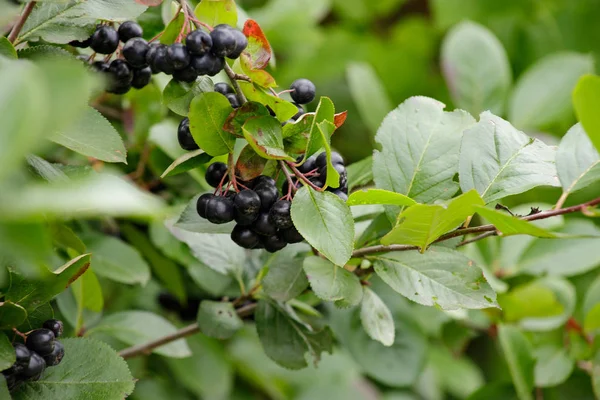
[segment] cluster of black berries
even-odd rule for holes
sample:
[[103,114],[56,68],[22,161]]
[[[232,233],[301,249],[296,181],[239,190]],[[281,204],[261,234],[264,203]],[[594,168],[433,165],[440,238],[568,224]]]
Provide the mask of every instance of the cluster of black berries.
[[[327,177],[327,160],[326,153],[324,152],[316,156],[310,157],[297,169],[302,173],[316,186],[320,188],[324,187]],[[326,190],[331,192],[345,201],[348,199],[348,184],[347,173],[343,158],[338,152],[331,152],[331,161],[333,166],[339,175],[339,187],[335,188],[329,186]],[[289,183],[286,179],[281,190],[286,194],[289,189]],[[300,187],[301,183],[295,177],[291,180],[297,190]]]
[[42,328],[31,331],[26,337],[25,344],[15,343],[13,345],[16,355],[16,362],[8,369],[1,372],[6,379],[9,389],[15,388],[19,383],[29,380],[38,380],[47,366],[55,366],[60,363],[64,355],[64,347],[56,338],[60,337],[63,331],[63,323],[58,320],[51,319],[44,322]]

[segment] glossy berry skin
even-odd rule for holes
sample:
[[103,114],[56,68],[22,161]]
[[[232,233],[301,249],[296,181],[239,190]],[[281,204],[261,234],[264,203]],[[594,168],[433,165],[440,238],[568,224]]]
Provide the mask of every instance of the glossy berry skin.
[[235,94],[235,93],[232,87],[226,83],[222,82],[221,82],[214,84],[214,91],[218,93],[220,93],[224,95],[231,94]]
[[302,236],[294,226],[290,227],[290,228],[280,231],[280,235],[286,242],[291,244],[294,243],[298,243],[303,241],[304,239]]
[[257,233],[264,236],[271,236],[277,234],[277,229],[269,220],[269,215],[267,212],[263,212],[258,216],[252,225],[252,230]]
[[273,253],[283,249],[287,244],[285,240],[281,238],[277,235],[273,235],[265,237],[262,241],[265,249],[265,250],[271,253]]
[[146,64],[148,64],[152,70],[153,73],[157,73],[161,71],[156,67],[156,54],[158,49],[162,47],[166,48],[166,46],[157,42],[154,42],[149,44],[149,46],[148,50],[146,54]]
[[54,319],[51,319],[44,322],[42,327],[51,330],[54,334],[56,338],[60,337],[62,334],[64,329],[64,325],[62,321]]
[[199,149],[199,147],[194,140],[189,127],[189,120],[186,116],[180,123],[178,127],[178,133],[177,135],[180,146],[185,150],[190,151]]
[[253,189],[257,193],[261,200],[261,209],[264,211],[268,211],[271,207],[277,200],[279,196],[279,192],[275,186],[264,184],[259,184]]
[[213,43],[211,53],[219,57],[226,57],[235,51],[236,47],[236,37],[231,30],[221,25],[219,25],[212,31],[210,35]]
[[[317,168],[316,163],[316,156],[312,156],[305,160],[305,161],[302,165],[298,167],[298,170],[303,173],[307,173]],[[298,157],[300,158],[297,162],[301,161],[302,157]]]
[[193,55],[197,55],[201,56],[207,53],[211,50],[212,46],[212,40],[211,36],[207,33],[203,31],[199,30],[194,30],[187,35],[186,39],[185,44],[189,53]]
[[77,48],[86,48],[90,46],[91,42],[91,37],[88,38],[82,41],[76,40],[69,42],[69,46],[70,45]]
[[233,221],[234,217],[234,209],[233,202],[229,199],[222,197],[215,196],[208,201],[206,208],[206,217],[211,223],[218,224],[222,224],[227,223]]
[[31,357],[27,366],[21,373],[23,377],[28,378],[34,378],[39,376],[44,370],[46,366],[45,360],[36,352],[32,352]]
[[264,175],[260,175],[253,180],[253,184],[254,186],[265,185],[269,186],[276,187],[276,181],[271,177]]
[[47,366],[55,366],[59,364],[62,360],[65,352],[64,347],[62,343],[58,341],[55,341],[55,346],[53,352],[48,355],[44,356],[43,358]]
[[184,44],[179,43],[175,43],[168,46],[167,51],[167,59],[174,69],[178,70],[186,68],[190,63],[190,55],[186,48]]
[[259,244],[260,240],[259,236],[253,231],[250,228],[238,225],[236,225],[231,233],[231,239],[237,244],[241,247],[247,249],[253,249]]
[[126,42],[122,49],[122,53],[124,57],[128,62],[131,66],[139,68],[147,66],[146,55],[149,49],[147,41],[139,37],[134,37]]
[[130,84],[133,78],[133,70],[125,60],[120,59],[116,59],[110,63],[109,72],[114,80],[118,83],[125,84]]
[[141,89],[149,84],[151,80],[152,76],[152,71],[150,67],[145,67],[143,68],[137,68],[133,70],[133,80],[132,78],[131,86],[137,89]]
[[195,81],[197,79],[198,75],[197,71],[195,69],[188,65],[189,66],[183,69],[173,71],[173,79],[180,81],[191,83]]
[[238,108],[240,107],[240,103],[236,95],[229,93],[231,94],[227,94],[226,96],[232,108]]
[[345,202],[348,200],[348,195],[342,190],[340,190],[338,189],[331,192],[340,198]]
[[142,37],[143,33],[143,30],[139,24],[134,21],[126,21],[120,25],[118,31],[118,35],[121,41],[125,43],[131,39],[138,37]]
[[228,177],[226,176],[227,172],[227,165],[221,162],[215,162],[208,167],[205,176],[207,183],[213,187],[217,188],[221,182],[225,183],[228,182]]
[[105,25],[98,27],[91,37],[90,43],[90,47],[96,52],[102,54],[111,54],[117,49],[119,41],[119,36],[117,32],[114,28]]
[[299,79],[294,81],[290,87],[291,90],[293,90],[290,94],[295,103],[301,104],[305,104],[309,103],[314,100],[316,93],[316,88],[314,84],[310,80],[306,79]]
[[15,352],[16,360],[14,364],[7,370],[2,372],[7,375],[14,374],[20,374],[27,366],[31,357],[31,351],[24,345],[20,343],[14,343],[13,345]]
[[105,73],[109,71],[110,66],[111,65],[107,63],[102,61],[96,61],[89,67],[93,70],[92,71],[100,73]]
[[50,330],[45,328],[41,328],[33,331],[27,336],[25,344],[29,350],[43,356],[50,354],[54,349],[55,341],[55,337],[54,333]]
[[247,48],[248,44],[248,40],[246,36],[240,30],[233,28],[230,29],[233,34],[235,39],[236,44],[234,50],[229,53],[227,57],[231,59],[235,59],[239,58],[243,51]]
[[260,213],[246,214],[242,214],[234,210],[234,220],[236,221],[237,225],[246,227],[252,225],[256,220]]
[[291,119],[294,121],[298,120],[300,117],[306,113],[305,109],[300,104],[292,103],[297,106],[298,110],[298,111]]
[[223,69],[225,65],[225,61],[223,57],[216,56],[211,53],[207,53],[202,56],[193,56],[190,62],[192,67],[197,71],[199,75],[205,75],[214,76],[218,74]]
[[291,210],[291,202],[287,200],[279,200],[274,203],[269,212],[269,220],[276,228],[281,229],[286,229],[292,227],[293,225],[290,212]]
[[[344,165],[344,161],[342,156],[338,153],[332,150],[331,155],[331,159],[332,165],[334,165],[339,164]],[[316,166],[318,167],[322,167],[327,165],[327,157],[326,152],[322,152],[324,153],[319,154],[316,159]]]
[[234,203],[235,208],[237,213],[244,215],[255,215],[260,211],[261,207],[261,201],[259,195],[255,191],[246,189],[239,192],[235,198]]
[[205,218],[206,218],[206,212],[207,206],[210,200],[215,197],[212,193],[205,193],[198,198],[196,206],[197,211],[200,217]]

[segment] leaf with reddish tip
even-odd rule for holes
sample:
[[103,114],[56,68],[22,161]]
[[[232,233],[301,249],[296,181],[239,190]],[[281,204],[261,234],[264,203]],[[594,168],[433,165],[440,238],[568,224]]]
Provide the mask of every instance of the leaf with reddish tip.
[[276,87],[277,85],[275,80],[273,76],[266,71],[262,69],[253,68],[252,63],[251,56],[245,52],[240,58],[240,65],[244,73],[251,78],[254,83],[262,87],[268,88],[269,87]]
[[248,45],[243,54],[248,56],[248,67],[252,69],[264,69],[268,64],[273,54],[271,47],[265,35],[257,22],[249,18],[244,25],[243,32],[248,39]]
[[264,116],[269,116],[270,114],[266,107],[262,104],[258,102],[249,101],[229,114],[223,128],[223,130],[239,137],[243,137],[242,125],[250,118]]
[[236,164],[236,173],[241,179],[247,181],[258,177],[263,171],[268,159],[262,158],[249,144],[242,149]]
[[339,129],[345,122],[347,118],[347,111],[343,111],[345,112],[338,113],[334,115],[334,124],[336,129]]
[[267,159],[286,160],[292,161],[295,159],[285,153],[281,131],[281,125],[274,117],[268,116],[263,116],[249,119],[244,125],[243,130],[244,136],[252,148],[262,157]]

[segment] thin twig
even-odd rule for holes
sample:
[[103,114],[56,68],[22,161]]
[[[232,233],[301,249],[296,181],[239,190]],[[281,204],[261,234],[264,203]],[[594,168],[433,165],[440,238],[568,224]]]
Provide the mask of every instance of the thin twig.
[[283,172],[287,180],[289,187],[287,195],[288,197],[292,195],[291,194],[296,192],[296,187],[292,179],[292,177],[287,169],[286,165],[281,159],[279,162],[281,169]]
[[479,235],[473,238],[460,242],[456,247],[461,247],[468,244],[481,240],[488,237],[498,235],[497,231],[490,231]]
[[7,38],[9,42],[14,43],[15,42],[25,23],[32,11],[36,4],[36,1],[30,1],[25,7],[21,16],[15,25],[12,29]]
[[315,190],[321,192],[323,192],[325,189],[317,186],[312,182],[301,172],[297,169],[293,162],[287,162],[287,164],[292,170],[297,177],[310,187]]

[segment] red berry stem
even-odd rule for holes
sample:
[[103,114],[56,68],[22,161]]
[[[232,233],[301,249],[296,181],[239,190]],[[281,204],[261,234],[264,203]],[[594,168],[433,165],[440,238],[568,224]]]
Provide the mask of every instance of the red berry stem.
[[324,188],[320,188],[313,183],[301,172],[295,167],[294,163],[290,162],[287,162],[287,164],[292,170],[296,176],[297,177],[305,184],[313,189],[317,191],[322,192],[326,189]]
[[279,163],[288,183],[288,192],[286,196],[287,200],[291,200],[292,196],[292,194],[296,192],[296,187],[294,183],[293,182],[291,175],[287,169],[286,165],[283,161],[279,161]]

